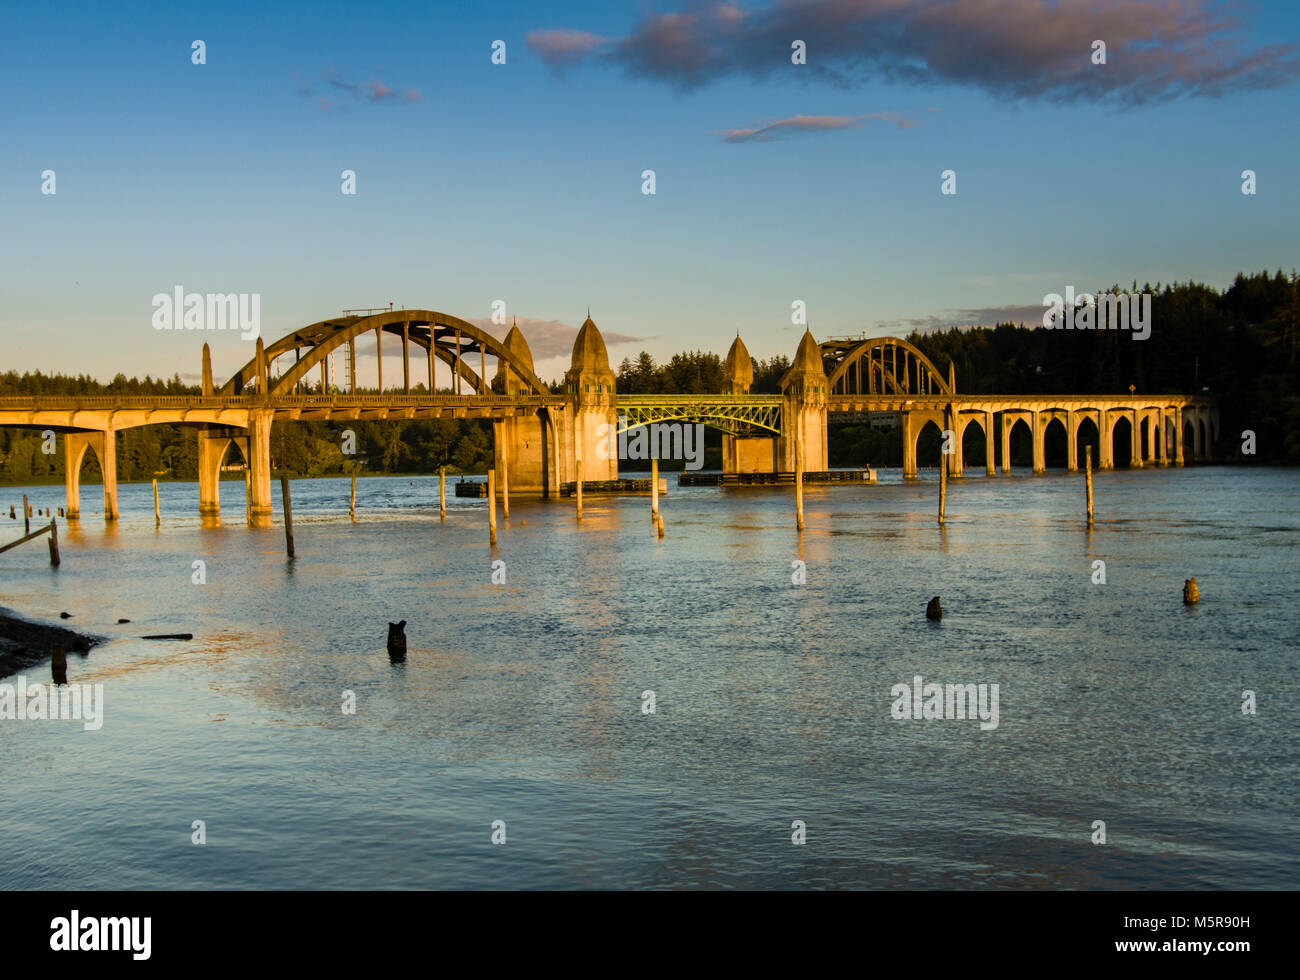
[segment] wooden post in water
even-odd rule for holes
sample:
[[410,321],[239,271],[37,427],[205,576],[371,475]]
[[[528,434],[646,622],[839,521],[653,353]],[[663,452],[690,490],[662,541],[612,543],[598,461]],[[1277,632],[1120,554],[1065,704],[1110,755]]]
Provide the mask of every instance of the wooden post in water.
[[25,534],[30,533],[30,509],[28,503],[28,499],[26,493],[23,496],[23,511]]
[[652,522],[657,521],[659,509],[658,504],[658,463],[657,458],[652,458],[651,483],[651,512]]
[[55,520],[51,520],[50,527],[50,537],[48,542],[49,546],[51,566],[58,567],[61,563],[57,534],[57,524]]
[[488,469],[488,476],[489,521],[490,539],[490,544],[495,545],[497,541],[496,528],[495,469]]
[[161,526],[160,513],[157,478],[152,480],[153,497],[155,513],[156,526]]
[[1091,446],[1085,446],[1085,455],[1086,492],[1087,514],[1087,523],[1090,529],[1093,525],[1094,521],[1093,514],[1093,494],[1091,452]]
[[439,485],[440,507],[440,519],[445,519],[446,513],[445,490],[445,472],[446,468],[445,465],[439,467]]
[[246,465],[245,472],[246,508],[246,523],[251,527],[251,493],[250,472]]
[[576,462],[576,515],[578,520],[582,519],[582,462],[579,458]]
[[938,514],[938,523],[941,527],[945,525],[946,499],[948,464],[948,454],[941,452],[940,477],[939,509]]
[[282,475],[281,479],[282,499],[284,514],[287,556],[291,559],[295,557],[292,523],[292,515],[289,483],[288,476]]
[[803,486],[802,482],[803,474],[802,441],[797,436],[795,448],[795,484],[796,506],[797,530],[802,531],[804,527]]
[[657,516],[656,523],[658,538],[663,539],[665,535],[663,519],[661,514]]
[[356,521],[355,513],[356,491],[356,475],[354,472],[351,477],[351,484],[349,508],[349,515],[352,522]]

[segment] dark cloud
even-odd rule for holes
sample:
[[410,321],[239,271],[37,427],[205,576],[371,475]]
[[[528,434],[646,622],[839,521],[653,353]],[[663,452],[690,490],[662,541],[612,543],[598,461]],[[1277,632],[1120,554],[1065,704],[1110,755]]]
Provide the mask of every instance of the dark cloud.
[[[531,49],[551,65],[574,65],[586,59],[622,67],[630,74],[690,90],[729,76],[816,78],[848,88],[874,78],[922,84],[937,83],[970,86],[1002,98],[1067,102],[1086,100],[1134,104],[1183,96],[1217,97],[1230,92],[1273,88],[1294,81],[1300,73],[1295,43],[1252,46],[1246,41],[1248,7],[1218,0],[952,0],[773,0],[767,6],[743,9],[728,2],[696,3],[674,13],[649,12],[624,38],[608,39],[580,31],[536,31],[528,37]],[[791,64],[791,45],[796,39],[806,43],[807,65]],[[1107,64],[1095,65],[1091,59],[1094,39],[1106,42]]]
[[1027,306],[1019,305],[951,310],[939,314],[922,317],[875,321],[874,328],[876,332],[882,331],[898,337],[914,331],[928,332],[939,330],[945,331],[953,327],[994,326],[1000,323],[1012,323],[1033,326],[1041,325],[1045,307],[1041,304]]

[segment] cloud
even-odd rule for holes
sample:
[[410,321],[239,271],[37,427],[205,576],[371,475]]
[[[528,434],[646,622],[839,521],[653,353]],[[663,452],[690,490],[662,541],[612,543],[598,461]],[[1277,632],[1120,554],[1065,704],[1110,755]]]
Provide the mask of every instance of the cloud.
[[916,123],[889,113],[880,112],[868,115],[845,116],[841,115],[815,116],[798,115],[753,128],[715,131],[723,135],[723,141],[728,143],[767,142],[802,133],[847,129],[860,129],[864,120],[878,119],[889,122],[905,129],[912,128]]
[[[579,328],[557,320],[544,320],[518,316],[516,323],[528,344],[536,364],[555,358],[562,358],[567,366]],[[503,339],[517,319],[512,317],[511,323],[503,325],[493,323],[491,317],[466,319],[498,339]],[[608,348],[623,344],[641,342],[645,339],[601,328],[601,334]]]
[[[551,64],[575,65],[587,58],[624,69],[629,74],[688,91],[735,75],[786,80],[802,77],[851,88],[873,78],[917,84],[953,84],[977,89],[999,98],[1058,102],[1093,101],[1133,105],[1185,96],[1215,98],[1231,92],[1276,88],[1300,77],[1296,43],[1250,45],[1246,5],[1212,0],[918,0],[769,0],[768,5],[745,10],[730,3],[696,3],[679,12],[647,13],[625,38],[607,39],[576,30],[536,31],[529,35],[531,48]],[[806,43],[807,65],[791,64],[791,44],[797,39]],[[1106,42],[1106,65],[1092,63],[1094,39]]]
[[609,39],[587,32],[576,30],[533,30],[528,33],[525,39],[527,46],[536,54],[554,68],[558,69],[578,64],[597,48],[607,43]]
[[942,313],[928,316],[893,320],[879,320],[874,322],[875,329],[886,331],[891,335],[902,336],[913,331],[928,332],[939,330],[945,331],[953,327],[994,326],[1000,323],[1014,323],[1032,326],[1041,324],[1045,307],[1040,303],[1033,305],[1017,305],[949,310]]
[[[403,93],[394,90],[376,77],[362,83],[348,81],[337,68],[330,68],[321,74],[321,81],[336,94],[345,93],[355,102],[362,104],[390,103],[394,104],[418,102],[421,98],[419,91],[410,87]],[[293,72],[296,93],[302,96],[317,95],[318,104],[323,112],[347,112],[345,107],[322,95],[318,95],[314,87],[307,84],[299,72]]]

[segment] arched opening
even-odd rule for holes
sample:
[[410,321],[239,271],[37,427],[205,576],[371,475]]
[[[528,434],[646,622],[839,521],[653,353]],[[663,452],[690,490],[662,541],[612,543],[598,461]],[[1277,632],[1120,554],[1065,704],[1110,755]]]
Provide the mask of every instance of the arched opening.
[[1067,463],[1066,457],[1068,448],[1069,438],[1065,423],[1059,418],[1050,418],[1045,425],[1043,433],[1044,455],[1044,468],[1064,468]]
[[1008,442],[1012,467],[1031,467],[1033,463],[1033,433],[1029,423],[1024,417],[1018,417],[1012,424],[1008,434]]
[[943,432],[939,425],[932,420],[927,420],[918,431],[916,438],[916,459],[918,470],[930,468],[937,470],[941,460],[941,455]]
[[1074,458],[1077,462],[1077,466],[1081,469],[1085,467],[1085,451],[1090,449],[1093,468],[1098,468],[1100,463],[1100,434],[1097,424],[1089,417],[1084,417],[1076,427],[1074,446],[1075,453]]
[[83,485],[88,482],[95,484],[103,484],[102,468],[98,454],[89,443],[82,445],[80,457],[73,464],[78,485]]
[[1111,431],[1111,443],[1113,464],[1117,468],[1128,468],[1131,464],[1133,453],[1133,425],[1126,416],[1121,416],[1115,421]]
[[1183,425],[1182,440],[1182,452],[1185,462],[1190,462],[1197,458],[1196,452],[1197,442],[1197,429],[1195,421],[1190,418],[1185,418]]
[[967,420],[964,426],[961,439],[961,448],[963,468],[983,468],[986,464],[986,436],[983,420],[977,417]]

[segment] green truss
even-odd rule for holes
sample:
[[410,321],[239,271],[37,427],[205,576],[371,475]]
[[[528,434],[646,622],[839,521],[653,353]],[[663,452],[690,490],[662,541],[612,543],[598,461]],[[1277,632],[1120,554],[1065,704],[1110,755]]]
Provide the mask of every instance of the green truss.
[[680,422],[705,424],[735,436],[747,436],[761,430],[780,435],[782,395],[619,395],[617,399],[618,433],[654,423]]

